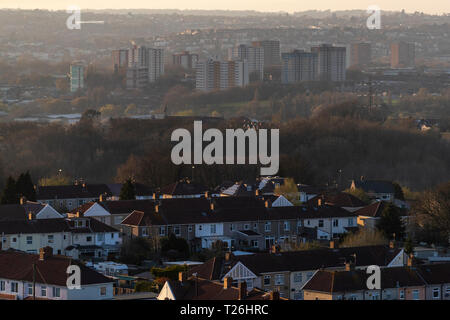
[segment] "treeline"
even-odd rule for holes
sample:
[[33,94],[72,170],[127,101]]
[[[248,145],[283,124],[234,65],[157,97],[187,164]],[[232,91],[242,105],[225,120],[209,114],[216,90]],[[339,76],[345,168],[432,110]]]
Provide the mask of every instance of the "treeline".
[[[28,170],[35,181],[61,173],[75,179],[84,178],[88,183],[101,182],[122,182],[129,178],[155,187],[159,187],[185,177],[214,187],[225,180],[255,179],[259,172],[258,166],[242,165],[196,165],[174,166],[171,161],[171,149],[176,144],[171,142],[171,133],[178,128],[193,129],[193,118],[169,118],[162,120],[113,119],[103,123],[95,112],[75,125],[65,126],[57,124],[11,123],[0,124],[0,181],[5,181],[7,176],[19,174]],[[325,108],[318,117],[287,119],[283,122],[264,123],[263,126],[280,128],[280,168],[279,175],[292,177],[298,182],[333,186],[338,184],[345,189],[352,179],[362,176],[372,179],[385,179],[394,180],[413,190],[421,190],[450,180],[450,145],[434,133],[421,133],[407,126],[383,124],[367,120],[362,107],[355,107],[356,111],[346,111],[343,115]],[[222,129],[246,127],[243,118],[226,120],[205,120],[203,124],[204,130],[210,127]]]

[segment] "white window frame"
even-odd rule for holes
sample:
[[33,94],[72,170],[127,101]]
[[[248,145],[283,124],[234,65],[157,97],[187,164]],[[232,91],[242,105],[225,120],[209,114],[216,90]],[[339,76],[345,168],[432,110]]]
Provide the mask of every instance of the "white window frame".
[[56,287],[53,287],[52,290],[53,297],[60,298],[58,297],[62,297],[61,296],[60,288]]
[[265,232],[270,232],[271,230],[271,222],[266,222],[265,225]]
[[400,300],[404,300],[405,298],[405,293],[404,289],[401,289],[399,293],[399,298]]
[[[432,298],[435,299],[440,299],[440,288],[436,287],[432,289]],[[437,297],[435,297],[435,293],[437,293]]]
[[14,282],[12,281],[10,285],[10,291],[13,293],[18,293],[18,282]]
[[[270,286],[271,282],[271,275],[264,275],[263,284],[265,286]],[[266,280],[268,280],[268,282],[266,285]]]
[[420,293],[418,289],[416,289],[412,290],[413,301],[414,300],[420,300]]
[[297,272],[295,273],[294,274],[294,283],[302,283],[303,281],[303,276],[302,272]]
[[0,280],[0,292],[2,292],[6,291],[6,282],[2,280]]
[[41,295],[42,297],[46,297],[47,295],[47,287],[45,286],[41,286]]
[[280,286],[284,285],[285,283],[284,278],[284,274],[276,274],[275,277],[275,285]]
[[290,222],[288,221],[284,221],[284,231],[290,231]]
[[28,236],[27,235],[26,240],[27,245],[32,245],[33,243],[33,236]]

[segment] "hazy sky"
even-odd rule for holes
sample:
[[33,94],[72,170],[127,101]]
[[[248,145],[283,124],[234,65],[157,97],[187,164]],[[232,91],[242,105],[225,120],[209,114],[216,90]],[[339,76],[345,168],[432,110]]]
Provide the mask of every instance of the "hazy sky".
[[231,0],[214,1],[210,0],[99,0],[0,0],[0,8],[16,8],[29,9],[42,8],[55,10],[60,9],[65,9],[70,5],[76,5],[82,8],[102,9],[109,8],[119,9],[134,8],[163,9],[212,9],[235,10],[279,11],[285,11],[289,12],[309,10],[313,9],[322,10],[328,10],[365,9],[370,5],[377,5],[383,10],[394,10],[398,11],[404,9],[408,12],[421,11],[428,13],[450,13],[450,0],[337,0]]

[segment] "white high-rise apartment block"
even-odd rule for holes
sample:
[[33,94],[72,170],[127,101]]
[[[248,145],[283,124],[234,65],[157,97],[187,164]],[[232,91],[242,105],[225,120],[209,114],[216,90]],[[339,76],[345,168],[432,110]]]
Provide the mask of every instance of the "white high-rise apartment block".
[[126,81],[129,89],[143,88],[149,83],[155,82],[160,76],[164,74],[164,49],[148,48],[144,46],[137,46],[135,45],[129,49],[128,58],[128,65]]
[[248,62],[246,61],[235,60],[225,61],[217,61],[210,59],[198,62],[196,68],[196,88],[203,91],[220,90],[225,90],[234,87],[243,87],[249,84],[249,77]]
[[335,47],[331,45],[327,44],[322,45],[317,47],[311,47],[311,52],[318,54],[318,76],[319,80],[326,81],[345,81],[346,77],[346,47]]
[[81,89],[84,88],[84,63],[80,61],[75,61],[77,62],[73,62],[70,66],[70,75],[69,73],[70,81],[70,88],[71,92],[76,92]]
[[258,73],[258,79],[262,80],[264,76],[264,48],[262,47],[250,46],[241,44],[241,45],[233,47],[234,48],[229,48],[229,60],[236,60],[247,61],[248,65],[248,70],[249,74]]
[[164,74],[164,50],[162,49],[149,48],[147,52],[148,56],[148,74],[149,82],[151,83],[156,81],[160,76]]

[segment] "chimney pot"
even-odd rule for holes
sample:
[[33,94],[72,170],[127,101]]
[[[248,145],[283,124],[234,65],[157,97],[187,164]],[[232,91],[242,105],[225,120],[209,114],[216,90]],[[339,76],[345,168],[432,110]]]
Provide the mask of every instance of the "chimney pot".
[[155,212],[158,213],[159,211],[159,204],[155,205]]
[[265,206],[266,208],[270,208],[270,203],[267,199],[265,202]]
[[322,200],[320,197],[318,200],[318,206],[322,206]]
[[205,198],[209,198],[210,196],[209,192],[207,190],[205,193]]
[[39,255],[39,260],[43,261],[48,259],[48,258],[52,257],[53,253],[53,249],[51,247],[47,246],[48,247],[40,248]]
[[345,271],[351,271],[355,269],[355,267],[353,263],[351,262],[346,262],[345,267]]
[[414,264],[414,255],[415,254],[411,253],[408,258],[407,262],[407,266],[410,267],[412,267]]
[[244,280],[243,282],[240,282],[238,287],[239,291],[239,300],[244,300],[246,298],[247,294],[247,284]]
[[215,207],[214,203],[211,202],[210,205],[210,210],[213,211],[215,210]]
[[338,247],[338,245],[336,241],[335,240],[331,240],[329,244],[330,249],[334,249]]
[[271,291],[270,294],[270,300],[279,300],[280,298],[280,293],[277,291]]
[[394,249],[395,247],[395,241],[393,240],[392,239],[389,243],[389,248]]
[[187,280],[187,276],[185,272],[179,272],[179,281],[183,283],[184,282]]
[[33,220],[33,216],[32,212],[29,212],[28,214],[28,218],[30,221]]
[[26,204],[27,201],[26,197],[22,196],[20,199],[20,204],[22,205]]
[[228,289],[232,287],[233,280],[232,277],[226,277],[224,280],[224,289]]

